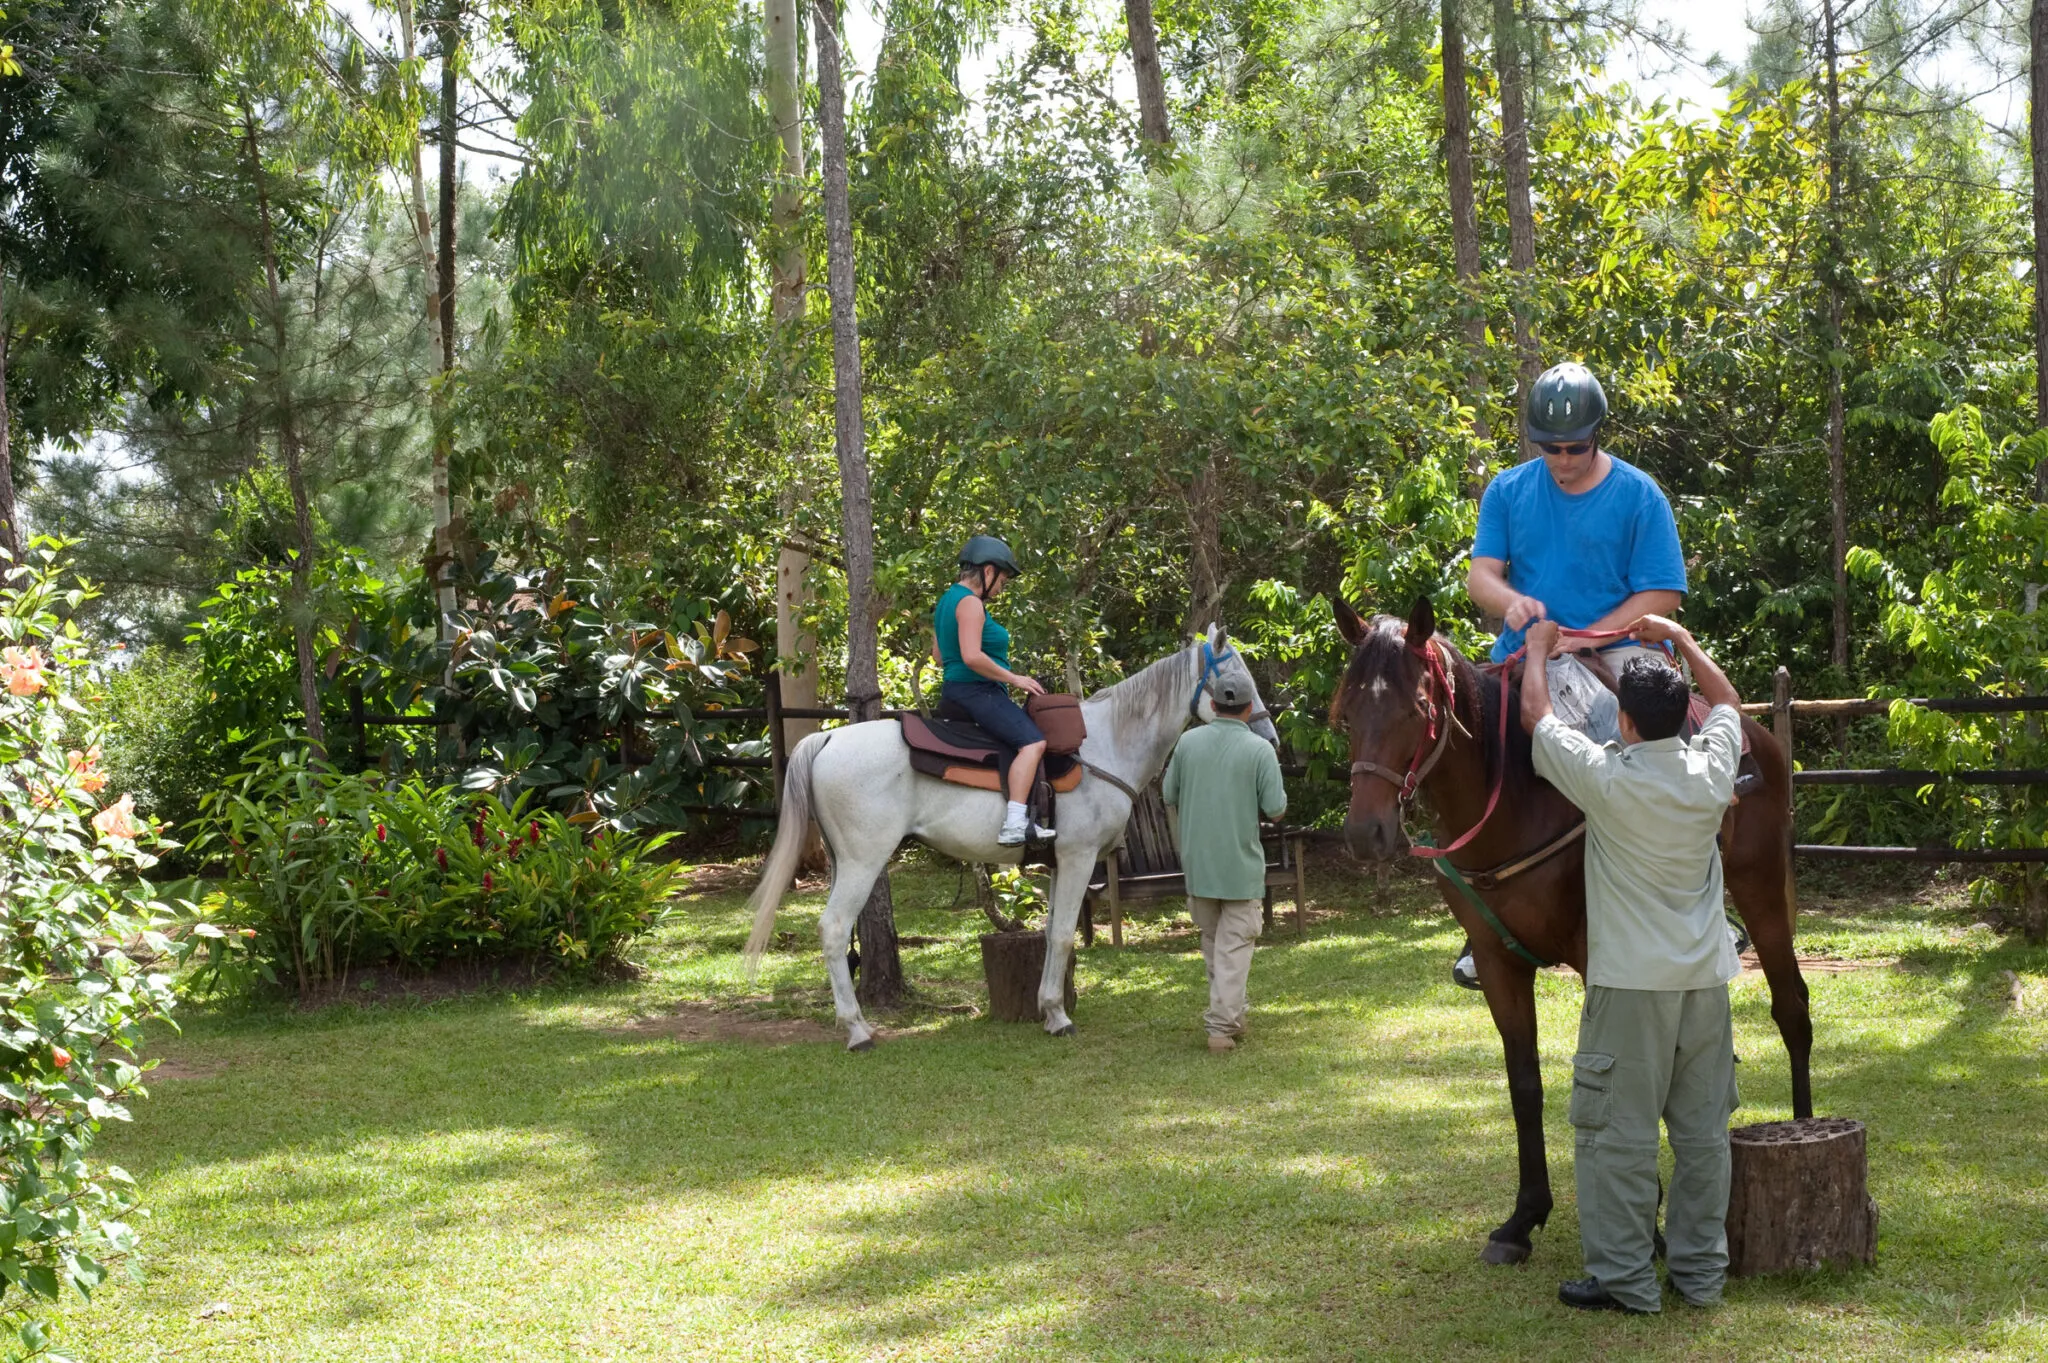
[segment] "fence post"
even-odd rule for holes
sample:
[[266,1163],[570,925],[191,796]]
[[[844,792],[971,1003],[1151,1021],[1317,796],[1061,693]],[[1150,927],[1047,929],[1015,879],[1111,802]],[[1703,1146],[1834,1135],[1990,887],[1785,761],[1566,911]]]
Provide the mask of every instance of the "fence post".
[[1795,860],[1792,849],[1796,841],[1796,812],[1795,791],[1791,783],[1791,772],[1795,770],[1791,678],[1788,666],[1782,664],[1775,670],[1772,705],[1774,733],[1780,745],[1788,771],[1785,885],[1784,890],[1788,914],[1795,918],[1797,909]]
[[780,673],[771,668],[765,679],[765,702],[771,751],[771,776],[775,802],[779,805],[781,801],[786,757],[785,737],[783,725]]

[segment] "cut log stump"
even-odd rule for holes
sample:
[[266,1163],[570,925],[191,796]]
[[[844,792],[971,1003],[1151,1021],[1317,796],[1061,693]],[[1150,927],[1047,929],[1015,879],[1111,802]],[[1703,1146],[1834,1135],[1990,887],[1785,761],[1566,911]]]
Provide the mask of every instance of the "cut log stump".
[[1726,1225],[1731,1277],[1817,1268],[1824,1264],[1869,1264],[1875,1257],[1878,1210],[1867,1190],[1866,1130],[1862,1122],[1840,1118],[1811,1118],[1746,1126],[1731,1131],[1731,1193]]
[[[1045,962],[1046,940],[1042,930],[982,934],[980,942],[992,1018],[1000,1021],[1039,1022],[1038,990]],[[1069,956],[1065,979],[1065,1007],[1070,1013],[1076,1006],[1073,957]]]

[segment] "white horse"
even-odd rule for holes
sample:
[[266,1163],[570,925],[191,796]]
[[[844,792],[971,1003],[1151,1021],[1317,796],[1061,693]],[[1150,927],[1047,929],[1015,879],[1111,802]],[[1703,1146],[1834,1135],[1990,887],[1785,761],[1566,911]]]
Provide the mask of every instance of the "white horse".
[[[907,837],[964,862],[1015,863],[1022,850],[996,844],[1005,796],[948,783],[914,771],[897,722],[885,719],[814,733],[798,743],[787,764],[777,835],[753,899],[754,925],[746,949],[750,978],[772,934],[775,913],[795,874],[808,824],[815,817],[832,857],[832,883],[819,928],[838,1021],[849,1029],[848,1050],[865,1051],[874,1045],[874,1030],[861,1014],[846,956],[852,930],[876,879]],[[1225,677],[1252,689],[1254,731],[1277,746],[1278,738],[1243,660],[1218,624],[1205,637],[1082,702],[1087,735],[1078,755],[1088,769],[1076,789],[1060,796],[1040,1007],[1046,1033],[1063,1037],[1076,1031],[1064,1008],[1064,977],[1092,867],[1119,841],[1131,813],[1133,797],[1161,772],[1189,719],[1213,720],[1210,686]]]

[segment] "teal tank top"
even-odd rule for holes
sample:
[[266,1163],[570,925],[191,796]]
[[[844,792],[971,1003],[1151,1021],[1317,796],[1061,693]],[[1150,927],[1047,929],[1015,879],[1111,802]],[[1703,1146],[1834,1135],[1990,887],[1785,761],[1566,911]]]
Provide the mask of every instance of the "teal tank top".
[[[934,612],[934,625],[943,671],[943,682],[962,682],[985,679],[962,662],[956,613],[957,604],[972,593],[966,586],[956,583],[941,596]],[[985,614],[981,643],[983,653],[1005,669],[1009,666],[1010,633],[1006,628]]]

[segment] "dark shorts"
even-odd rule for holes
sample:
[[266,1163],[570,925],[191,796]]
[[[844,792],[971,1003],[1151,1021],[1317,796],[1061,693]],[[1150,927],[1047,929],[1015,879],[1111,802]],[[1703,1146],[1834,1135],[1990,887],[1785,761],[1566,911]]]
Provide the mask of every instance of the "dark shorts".
[[1013,750],[1044,741],[1044,737],[1039,728],[1009,696],[1006,688],[993,680],[980,679],[970,682],[945,681],[941,694],[940,718],[946,718],[948,710],[964,715]]

